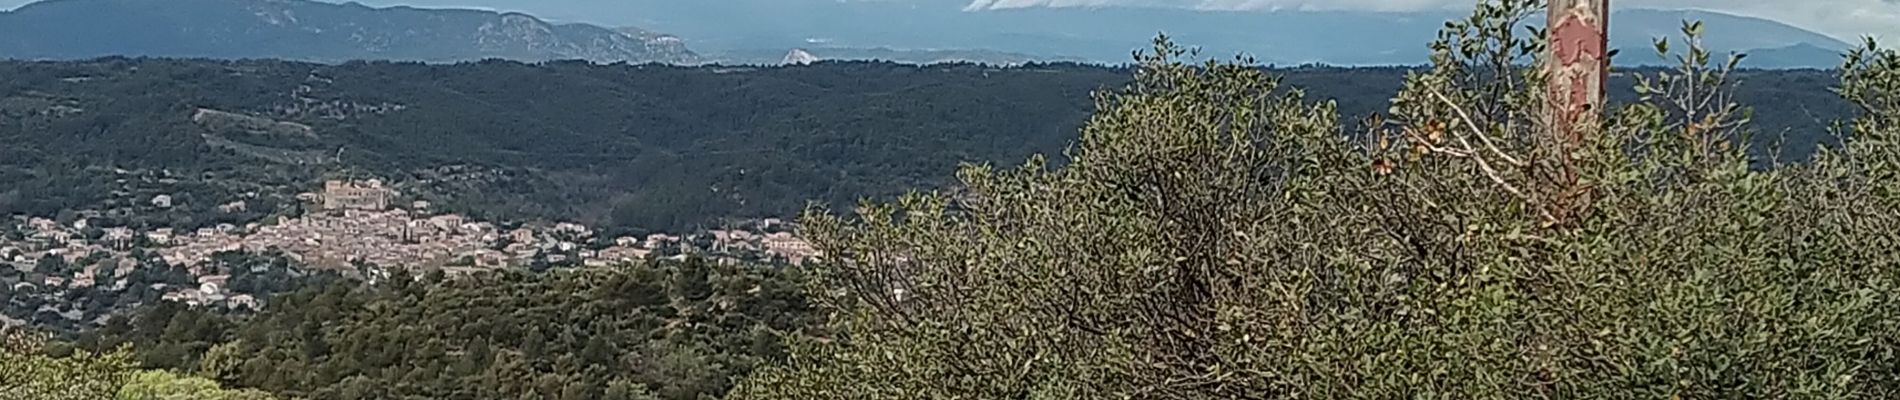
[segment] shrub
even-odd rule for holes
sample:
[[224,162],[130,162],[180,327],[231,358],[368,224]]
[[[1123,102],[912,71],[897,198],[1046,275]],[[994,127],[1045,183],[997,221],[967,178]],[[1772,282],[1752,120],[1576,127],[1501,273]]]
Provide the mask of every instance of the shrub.
[[91,400],[112,398],[134,368],[130,352],[124,349],[107,353],[76,352],[65,357],[53,357],[46,354],[47,336],[13,329],[0,327],[0,399],[73,400]]
[[218,382],[206,378],[183,376],[166,371],[141,371],[133,375],[119,391],[116,398],[120,400],[269,400],[274,398],[266,393],[255,390],[229,390],[222,388]]
[[788,365],[757,373],[735,393],[741,399],[1088,398],[1889,398],[1900,394],[1896,245],[1900,245],[1900,102],[1900,56],[1871,44],[1847,57],[1841,92],[1867,112],[1850,126],[1850,143],[1807,164],[1755,168],[1737,141],[1748,135],[1746,110],[1725,100],[1735,62],[1716,65],[1699,45],[1700,24],[1685,24],[1684,66],[1643,80],[1644,101],[1614,111],[1580,143],[1547,133],[1540,68],[1522,68],[1544,44],[1512,33],[1538,7],[1534,0],[1484,2],[1471,19],[1450,23],[1434,46],[1433,68],[1410,75],[1389,116],[1367,118],[1368,132],[1342,136],[1330,104],[1316,104],[1245,62],[1187,64],[1189,53],[1160,38],[1127,89],[1098,96],[1098,111],[1061,167],[1034,157],[1021,168],[963,167],[964,192],[912,194],[893,204],[864,204],[849,218],[816,209],[805,217],[807,233],[827,256],[811,291],[833,313],[833,337],[797,339]]

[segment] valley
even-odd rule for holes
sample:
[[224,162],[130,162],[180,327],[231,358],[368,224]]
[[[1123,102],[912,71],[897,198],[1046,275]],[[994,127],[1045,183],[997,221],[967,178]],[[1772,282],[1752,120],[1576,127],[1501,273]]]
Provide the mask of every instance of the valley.
[[1898,264],[1886,245],[1900,242],[1900,51],[1844,42],[1845,32],[1900,33],[1873,21],[1900,17],[1900,5],[1725,2],[1702,9],[1657,10],[1598,1],[1485,0],[1478,3],[1104,0],[364,0],[0,0],[0,399],[66,400],[493,399],[556,400],[1547,398],[1876,398],[1900,391]]
[[[389,63],[316,64],[273,61],[209,61],[154,59],[103,59],[72,62],[0,62],[2,104],[13,104],[0,115],[0,138],[19,145],[0,149],[0,213],[51,216],[68,209],[110,210],[114,191],[190,198],[164,213],[146,213],[129,225],[192,230],[225,222],[213,208],[250,194],[267,199],[249,214],[278,214],[297,192],[286,187],[313,187],[329,176],[365,175],[384,179],[407,199],[428,201],[445,211],[498,222],[574,221],[620,236],[718,226],[725,219],[790,218],[807,206],[846,207],[861,198],[897,195],[913,187],[946,187],[949,169],[963,162],[1015,164],[1032,154],[1060,154],[1094,107],[1088,95],[1125,85],[1127,69],[1073,64],[1037,64],[1014,67],[949,64],[918,66],[873,62],[827,62],[808,66],[744,69],[491,61],[456,65]],[[1744,72],[1737,97],[1755,108],[1756,146],[1763,162],[1797,161],[1834,140],[1827,125],[1848,115],[1851,109],[1827,90],[1835,82],[1827,71],[1761,71]],[[1295,68],[1274,71],[1317,99],[1336,102],[1345,125],[1388,107],[1388,95],[1403,79],[1405,68]],[[165,172],[166,177],[129,182],[177,182],[180,188],[124,187],[114,170]],[[1628,89],[1612,92],[1622,102],[1635,97]],[[172,76],[203,76],[191,81],[166,80]],[[1634,86],[1619,77],[1611,87]]]

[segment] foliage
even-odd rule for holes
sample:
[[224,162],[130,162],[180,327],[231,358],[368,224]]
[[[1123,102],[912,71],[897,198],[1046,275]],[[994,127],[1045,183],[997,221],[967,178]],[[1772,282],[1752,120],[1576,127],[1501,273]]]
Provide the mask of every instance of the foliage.
[[1900,55],[1870,46],[1849,56],[1840,93],[1865,109],[1844,149],[1824,151],[1810,164],[1751,169],[1745,111],[1722,100],[1733,83],[1732,64],[1710,66],[1695,23],[1684,27],[1691,45],[1680,69],[1645,77],[1645,97],[1621,107],[1576,142],[1548,132],[1538,70],[1506,67],[1543,49],[1538,40],[1506,37],[1539,3],[1505,0],[1481,4],[1472,20],[1451,24],[1436,45],[1435,66],[1409,76],[1389,119],[1374,118],[1362,138],[1341,138],[1331,104],[1316,104],[1262,71],[1226,63],[1183,64],[1184,52],[1161,39],[1126,90],[1103,95],[1067,165],[1053,167],[1039,157],[1014,170],[971,164],[958,173],[966,192],[914,194],[891,204],[866,203],[850,218],[815,209],[806,218],[808,233],[830,262],[813,271],[812,296],[833,315],[833,337],[796,340],[789,365],[757,373],[736,391],[738,399],[1091,398],[1890,398],[1900,393],[1899,258],[1887,249],[1900,240],[1900,142],[1895,142]]
[[818,324],[800,293],[799,270],[756,265],[714,265],[697,260],[631,265],[607,269],[557,269],[540,274],[517,271],[492,272],[449,278],[437,273],[416,277],[401,271],[373,286],[350,280],[322,280],[275,298],[267,310],[252,317],[230,317],[182,307],[162,306],[145,309],[125,327],[105,329],[83,342],[105,347],[131,342],[146,365],[192,371],[197,378],[177,378],[180,387],[208,382],[258,389],[283,397],[338,399],[651,399],[688,400],[723,396],[736,378],[784,356],[780,338]]
[[254,390],[226,390],[213,380],[196,377],[183,376],[167,371],[141,371],[133,375],[125,385],[118,392],[116,399],[121,400],[268,400],[274,398],[266,393]]
[[0,398],[13,399],[57,400],[62,399],[85,400],[111,399],[130,400],[267,400],[273,398],[262,392],[251,390],[232,391],[221,389],[216,382],[202,378],[182,377],[167,371],[137,371],[130,349],[124,347],[106,353],[76,352],[59,358],[47,354],[48,342],[46,336],[20,331],[6,331],[4,346],[0,348]]
[[77,352],[65,357],[54,357],[46,354],[47,337],[18,330],[0,328],[0,374],[0,398],[10,399],[63,400],[92,400],[112,398],[131,374],[134,367],[129,350],[123,348],[104,353]]

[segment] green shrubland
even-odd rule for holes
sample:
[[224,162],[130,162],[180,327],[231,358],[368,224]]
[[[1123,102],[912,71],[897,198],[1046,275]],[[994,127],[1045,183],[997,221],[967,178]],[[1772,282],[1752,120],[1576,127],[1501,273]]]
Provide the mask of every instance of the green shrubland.
[[[92,352],[55,349],[44,336],[16,330],[6,330],[0,334],[0,398],[12,400],[99,400],[106,399],[129,400],[269,400],[275,398],[266,393],[254,390],[227,390],[211,379],[180,375],[169,371],[139,370],[131,352],[125,348],[107,352]],[[54,357],[55,352],[67,354]]]
[[1577,142],[1551,133],[1540,65],[1541,35],[1519,29],[1541,6],[1532,0],[1484,2],[1471,19],[1451,22],[1436,42],[1433,67],[1410,74],[1389,113],[1367,119],[1368,130],[1341,136],[1335,109],[1245,63],[1189,62],[1194,55],[1161,38],[1126,89],[1098,96],[1098,110],[1061,166],[1037,157],[1019,167],[964,166],[956,193],[918,193],[889,204],[867,203],[847,215],[814,209],[804,220],[828,263],[813,270],[812,296],[832,315],[832,336],[796,341],[787,365],[756,373],[735,392],[742,399],[1738,398],[1891,398],[1900,394],[1900,274],[1900,76],[1900,55],[1870,43],[1846,56],[1838,92],[1863,114],[1839,127],[1846,144],[1803,163],[1754,169],[1743,144],[1752,134],[1748,109],[1729,100],[1736,64],[1699,48],[1700,24],[1684,24],[1684,38],[1656,50],[1681,57],[1681,68],[1646,74],[1638,83],[1643,99],[1611,110]]

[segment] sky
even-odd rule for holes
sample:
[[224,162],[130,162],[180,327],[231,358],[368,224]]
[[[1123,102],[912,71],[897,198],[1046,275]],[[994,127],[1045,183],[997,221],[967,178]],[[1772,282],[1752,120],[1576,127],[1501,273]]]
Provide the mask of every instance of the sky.
[[[1612,0],[1615,8],[1699,9],[1775,20],[1826,34],[1852,43],[1862,36],[1870,35],[1890,41],[1900,40],[1900,0]],[[1228,10],[1263,10],[1284,9],[1393,11],[1448,10],[1470,7],[1474,0],[969,0],[968,10],[999,8],[1136,5]],[[503,2],[481,0],[481,4],[507,3],[517,10],[534,13],[536,8],[551,3],[568,8],[626,0],[511,0]],[[374,4],[397,4],[412,3],[437,7],[457,5],[457,0],[364,0]],[[34,0],[0,0],[0,9],[11,9]],[[870,1],[889,2],[946,0],[824,0],[829,1]],[[675,0],[689,3],[703,0]]]
[[[1900,39],[1900,0],[1611,0],[1614,8],[1694,9],[1707,10],[1774,20],[1830,35],[1849,42],[1856,42],[1859,37],[1870,35],[1885,39]],[[1469,9],[1474,0],[975,0],[971,8],[1103,5],[1122,3],[1143,3],[1209,9],[1299,9],[1409,11],[1432,9]]]
[[[1900,0],[1612,0],[1612,7],[1707,10],[1774,20],[1826,34],[1850,42],[1856,42],[1859,37],[1870,35],[1885,39],[1900,39]],[[970,9],[1026,7],[1067,6],[1094,6],[1128,4],[1173,6],[1206,9],[1243,9],[1247,10],[1276,9],[1351,10],[1398,11],[1469,9],[1474,0],[973,0]]]

